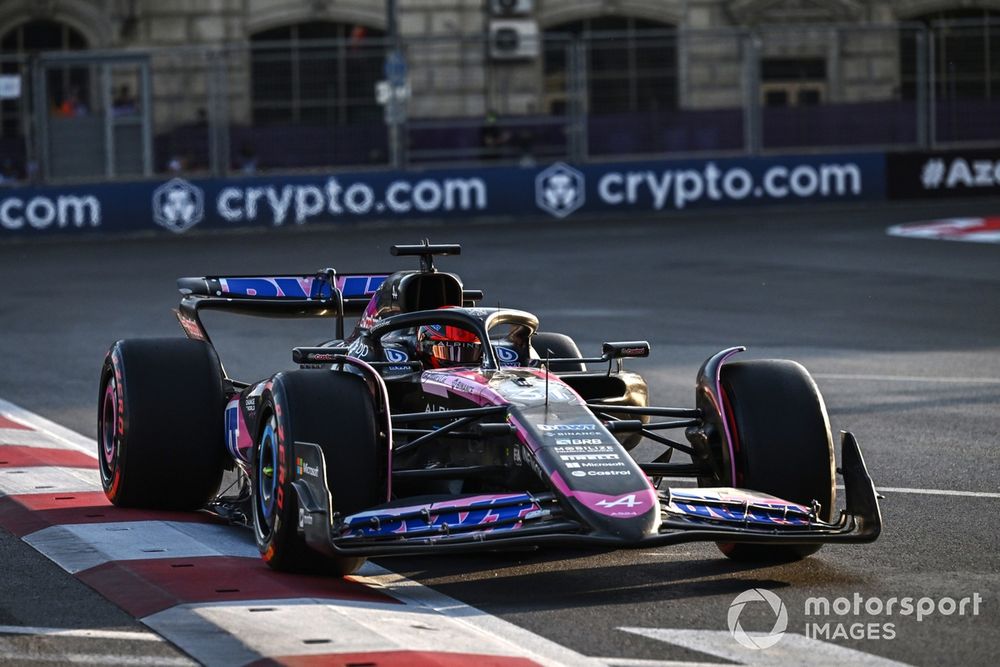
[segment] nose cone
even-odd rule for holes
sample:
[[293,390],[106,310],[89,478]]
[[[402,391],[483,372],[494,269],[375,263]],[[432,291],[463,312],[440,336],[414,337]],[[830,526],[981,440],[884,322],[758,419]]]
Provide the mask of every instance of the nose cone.
[[657,493],[648,483],[642,488],[611,494],[600,493],[569,488],[558,472],[554,472],[550,478],[554,486],[561,491],[577,512],[596,532],[615,537],[624,541],[637,541],[657,532],[660,524],[660,511]]
[[585,507],[591,524],[600,531],[614,536],[626,541],[637,541],[657,532],[660,524],[659,502],[654,489],[643,489],[633,492],[615,496],[579,492],[576,500]]

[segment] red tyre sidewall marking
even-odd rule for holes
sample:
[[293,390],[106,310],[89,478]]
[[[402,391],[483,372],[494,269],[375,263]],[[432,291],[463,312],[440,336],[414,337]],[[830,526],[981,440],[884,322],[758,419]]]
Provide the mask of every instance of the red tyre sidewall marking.
[[106,495],[113,500],[119,491],[122,480],[122,446],[125,436],[126,419],[125,404],[125,392],[122,369],[123,363],[119,351],[116,347],[112,354],[112,368],[114,380],[114,389],[116,398],[115,433],[113,444],[114,456],[114,467],[111,471],[112,477],[105,490]]
[[[741,450],[739,433],[737,429],[735,418],[727,392],[723,389],[721,393],[723,405],[723,416],[728,426],[731,439],[733,462],[733,468],[736,472],[736,479],[730,481],[733,487],[740,488],[743,482],[744,474],[742,467],[735,464],[739,461],[739,454]],[[726,555],[730,554],[736,547],[736,543],[725,543],[719,542],[717,547]]]

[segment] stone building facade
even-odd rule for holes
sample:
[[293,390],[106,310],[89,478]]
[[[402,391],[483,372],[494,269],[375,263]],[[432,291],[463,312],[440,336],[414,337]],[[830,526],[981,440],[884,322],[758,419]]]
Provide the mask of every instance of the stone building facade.
[[[561,27],[597,17],[635,17],[676,30],[678,104],[684,108],[709,108],[742,104],[748,45],[762,59],[799,59],[823,63],[823,99],[851,101],[878,99],[892,95],[900,87],[899,40],[889,27],[941,11],[974,7],[1000,10],[1000,0],[554,0],[491,1],[487,0],[398,0],[398,22],[401,38],[410,45],[409,73],[414,102],[410,112],[417,117],[483,115],[491,105],[513,114],[544,112],[545,48],[535,57],[503,59],[491,57],[487,42],[493,21],[500,19],[533,24],[541,36],[559,32]],[[326,22],[365,26],[379,32],[386,29],[385,3],[368,0],[6,0],[0,4],[0,37],[26,22],[44,20],[65,24],[80,34],[91,49],[182,49],[247,43],[255,35],[280,26]],[[233,97],[232,112],[237,119],[248,116],[247,58],[233,58],[229,92]],[[208,86],[204,77],[180,74],[157,83],[157,94],[165,97],[204,92]],[[804,27],[812,24],[847,28],[840,30]],[[503,15],[506,6],[514,8],[510,18]]]
[[[900,37],[908,26],[951,17],[987,20],[1000,16],[1000,0],[398,0],[397,22],[409,89],[408,118],[416,120],[451,122],[499,115],[508,118],[579,113],[711,111],[755,105],[787,106],[894,101],[912,94],[919,40]],[[374,0],[3,0],[0,4],[0,59],[28,58],[32,51],[84,49],[118,58],[133,54],[137,69],[115,65],[110,71],[115,87],[135,85],[134,71],[150,72],[153,131],[222,119],[240,126],[272,123],[348,123],[357,118],[382,118],[374,93],[388,49],[386,3]],[[70,83],[49,93],[49,105],[58,105]],[[17,127],[7,109],[0,137]],[[312,39],[331,40],[340,46],[306,48]]]

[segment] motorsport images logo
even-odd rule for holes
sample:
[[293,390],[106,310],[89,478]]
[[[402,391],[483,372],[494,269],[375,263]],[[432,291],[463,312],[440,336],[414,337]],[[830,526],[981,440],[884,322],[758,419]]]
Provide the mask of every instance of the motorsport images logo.
[[[914,617],[917,624],[933,617],[963,616],[978,617],[984,597],[978,592],[960,598],[950,597],[933,598],[926,596],[865,597],[856,591],[851,597],[841,596],[831,599],[825,596],[809,597],[804,602],[803,615],[805,619],[803,636],[807,640],[894,640],[898,635],[898,623],[905,617]],[[756,650],[767,649],[777,644],[785,634],[788,626],[788,614],[786,606],[777,594],[762,588],[753,588],[740,593],[730,605],[727,617],[729,631],[736,642],[747,648]],[[764,615],[775,617],[769,632],[746,632],[741,623],[741,615],[749,604],[765,602]]]
[[[788,624],[788,616],[786,607],[781,599],[774,593],[768,590],[760,588],[746,590],[738,595],[730,605],[727,617],[728,627],[735,641],[746,648],[758,650],[767,649],[777,644],[783,637]],[[770,631],[765,633],[749,633],[744,630],[740,622],[740,616],[749,603],[762,602],[769,606],[775,617],[774,623]]]

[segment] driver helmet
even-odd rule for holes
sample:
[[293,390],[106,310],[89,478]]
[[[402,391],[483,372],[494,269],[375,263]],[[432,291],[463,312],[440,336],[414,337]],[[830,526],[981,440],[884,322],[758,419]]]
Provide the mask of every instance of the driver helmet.
[[420,325],[417,333],[416,348],[419,358],[431,368],[444,368],[479,365],[483,353],[482,344],[478,336],[466,329],[456,326],[440,324]]

